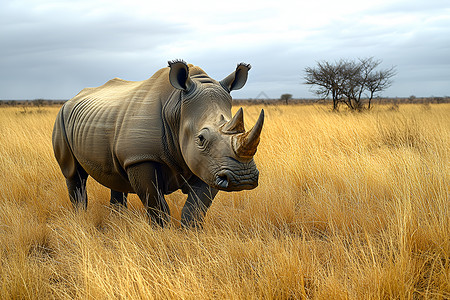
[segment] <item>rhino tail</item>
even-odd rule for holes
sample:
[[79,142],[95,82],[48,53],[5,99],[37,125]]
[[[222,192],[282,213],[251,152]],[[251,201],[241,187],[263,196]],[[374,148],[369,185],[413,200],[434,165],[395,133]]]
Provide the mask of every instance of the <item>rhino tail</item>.
[[65,103],[58,113],[54,126],[52,137],[52,141],[54,152],[55,157],[60,167],[63,174],[66,178],[73,178],[77,173],[77,168],[79,164],[74,155],[71,147],[68,140],[67,135],[64,118],[64,113]]

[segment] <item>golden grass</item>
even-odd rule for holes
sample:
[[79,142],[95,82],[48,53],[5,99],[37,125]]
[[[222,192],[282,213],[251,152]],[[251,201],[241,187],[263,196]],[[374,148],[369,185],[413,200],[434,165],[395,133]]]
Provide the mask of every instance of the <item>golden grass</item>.
[[[200,299],[288,299],[448,299],[450,295],[450,235],[449,192],[450,104],[428,106],[406,105],[393,112],[382,106],[365,113],[333,113],[321,106],[265,106],[266,122],[256,159],[260,174],[260,186],[254,190],[235,193],[219,193],[206,217],[204,230],[181,230],[177,222],[185,197],[179,192],[167,197],[174,220],[169,228],[156,230],[149,226],[139,200],[131,195],[129,210],[113,212],[108,206],[109,191],[92,180],[88,182],[89,206],[86,212],[74,213],[68,198],[64,181],[53,155],[50,136],[58,108],[30,109],[25,114],[16,108],[1,108],[0,114],[0,299],[160,299],[165,298]],[[261,107],[249,106],[244,109],[247,124],[254,123]]]

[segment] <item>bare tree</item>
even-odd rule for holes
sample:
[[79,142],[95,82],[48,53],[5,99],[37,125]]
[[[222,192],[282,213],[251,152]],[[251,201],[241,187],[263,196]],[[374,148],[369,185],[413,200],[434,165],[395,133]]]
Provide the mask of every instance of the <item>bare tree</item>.
[[368,78],[366,83],[368,92],[369,93],[368,98],[368,109],[372,108],[371,107],[371,102],[375,94],[384,90],[385,90],[391,86],[393,82],[392,77],[396,75],[395,67],[392,66],[391,68],[382,70],[381,71],[377,71],[372,74],[370,74]]
[[360,105],[360,100],[361,88],[360,81],[361,65],[353,61],[341,60],[338,64],[342,79],[342,83],[340,86],[340,91],[342,95],[340,102],[344,103],[351,109],[359,109]]
[[396,74],[394,66],[387,70],[376,71],[376,68],[381,64],[381,60],[376,60],[372,57],[354,61],[341,59],[333,64],[326,61],[316,63],[317,67],[313,68],[309,67],[305,68],[305,84],[317,87],[313,92],[325,99],[331,96],[333,103],[333,110],[338,110],[339,103],[343,103],[353,110],[361,110],[363,107],[362,97],[368,98],[368,108],[371,109],[371,101],[375,94],[388,88],[392,83],[391,78]]

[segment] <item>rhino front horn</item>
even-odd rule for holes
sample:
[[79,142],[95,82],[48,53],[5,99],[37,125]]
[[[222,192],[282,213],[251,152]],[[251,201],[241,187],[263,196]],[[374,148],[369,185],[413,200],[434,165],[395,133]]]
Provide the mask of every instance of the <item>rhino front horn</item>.
[[247,132],[242,133],[236,135],[232,137],[232,142],[233,148],[237,156],[241,158],[249,158],[253,157],[257,150],[257,147],[260,141],[260,136],[264,121],[264,110],[262,110],[257,121],[253,128]]

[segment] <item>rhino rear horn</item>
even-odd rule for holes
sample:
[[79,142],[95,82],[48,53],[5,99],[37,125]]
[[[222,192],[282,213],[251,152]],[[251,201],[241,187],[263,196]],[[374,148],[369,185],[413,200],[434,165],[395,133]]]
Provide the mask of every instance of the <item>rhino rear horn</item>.
[[222,128],[222,132],[229,134],[232,134],[241,133],[245,132],[243,115],[243,111],[242,106],[236,113],[230,121],[225,124]]
[[229,92],[240,89],[244,86],[247,80],[248,74],[248,72],[251,68],[251,64],[241,63],[239,65],[238,63],[236,70],[232,73],[222,80],[220,82],[223,87]]
[[262,129],[264,121],[264,110],[262,110],[257,121],[253,128],[247,132],[246,132],[233,136],[232,141],[233,148],[237,156],[243,158],[250,158],[254,156],[257,150],[257,147],[260,141],[260,136]]
[[173,87],[180,90],[188,91],[192,85],[192,82],[189,76],[189,68],[185,61],[181,60],[175,60],[173,61],[169,61],[168,63],[170,68],[169,79],[170,82]]

